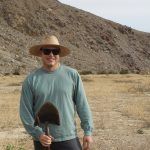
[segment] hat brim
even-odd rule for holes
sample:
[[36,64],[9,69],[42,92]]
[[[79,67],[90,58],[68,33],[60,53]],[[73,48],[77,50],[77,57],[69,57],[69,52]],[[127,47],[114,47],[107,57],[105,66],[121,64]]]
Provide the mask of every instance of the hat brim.
[[56,47],[60,48],[60,51],[59,56],[62,57],[63,57],[69,54],[70,52],[70,50],[69,49],[65,47],[60,45],[50,44],[44,44],[42,45],[38,45],[32,46],[29,50],[30,54],[36,56],[41,57],[41,50],[39,50],[43,47]]

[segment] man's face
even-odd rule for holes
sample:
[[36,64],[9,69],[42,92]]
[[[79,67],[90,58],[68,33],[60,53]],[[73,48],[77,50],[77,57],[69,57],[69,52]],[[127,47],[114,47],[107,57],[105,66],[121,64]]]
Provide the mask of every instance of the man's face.
[[53,47],[46,47],[42,48],[41,52],[41,56],[43,63],[44,66],[47,67],[53,67],[57,66],[60,60],[59,51],[60,51],[59,48]]

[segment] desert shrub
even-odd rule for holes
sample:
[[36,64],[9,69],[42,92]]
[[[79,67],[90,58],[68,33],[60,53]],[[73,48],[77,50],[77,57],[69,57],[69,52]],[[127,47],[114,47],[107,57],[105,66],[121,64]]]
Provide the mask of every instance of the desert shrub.
[[9,72],[5,72],[4,75],[5,76],[9,76],[11,74]]
[[118,73],[114,70],[110,70],[106,73],[109,74],[116,74]]
[[107,74],[105,70],[100,70],[102,71],[98,71],[97,74]]
[[131,27],[125,26],[118,26],[118,30],[123,34],[128,34],[126,33],[134,34],[134,33]]
[[143,130],[141,129],[140,129],[136,131],[138,132],[136,133],[140,134],[144,134]]
[[20,68],[16,68],[13,73],[13,75],[20,75]]
[[102,71],[98,71],[97,74],[116,74],[118,73],[114,70],[100,70]]
[[127,69],[121,69],[120,72],[120,74],[128,74],[129,72],[129,70]]
[[84,75],[93,74],[92,71],[84,70],[79,72],[81,73],[79,74]]
[[12,144],[9,144],[5,146],[5,150],[26,150],[24,148],[20,147],[18,147]]
[[87,82],[92,82],[93,80],[94,79],[88,78],[83,78],[82,76],[82,81]]
[[144,92],[149,93],[150,91],[150,83],[146,84],[138,83],[138,84],[132,87],[127,91],[131,92],[144,93],[146,93]]

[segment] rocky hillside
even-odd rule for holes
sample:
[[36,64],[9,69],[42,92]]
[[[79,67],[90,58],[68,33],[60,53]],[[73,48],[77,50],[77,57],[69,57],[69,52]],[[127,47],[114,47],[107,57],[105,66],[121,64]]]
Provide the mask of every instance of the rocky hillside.
[[65,5],[56,0],[0,0],[0,69],[0,74],[22,74],[27,72],[40,65],[39,59],[29,55],[28,50],[30,46],[41,40],[46,35],[56,35],[59,39],[61,44],[65,45],[71,49],[71,55],[61,60],[66,64],[73,67],[83,72],[102,73],[121,73],[125,72],[144,73],[150,72],[150,33],[140,32],[129,27],[118,24],[73,7]]

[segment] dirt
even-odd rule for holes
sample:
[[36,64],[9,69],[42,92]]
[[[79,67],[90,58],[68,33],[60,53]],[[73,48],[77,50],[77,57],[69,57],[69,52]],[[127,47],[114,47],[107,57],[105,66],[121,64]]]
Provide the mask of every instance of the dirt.
[[[140,77],[136,77],[132,76],[123,78],[122,76],[100,76],[93,80],[96,82],[90,83],[86,83],[87,87],[87,92],[89,96],[90,104],[93,114],[94,119],[95,129],[93,137],[94,139],[94,143],[93,150],[139,150],[143,149],[145,150],[149,150],[150,146],[149,144],[150,140],[149,138],[150,136],[149,120],[150,110],[146,110],[145,106],[150,106],[150,96],[149,92],[147,93],[143,93],[139,92],[139,93],[134,92],[134,93],[127,91],[132,87],[136,87],[136,85],[139,80],[144,80]],[[136,107],[137,103],[141,106],[142,105],[143,110],[140,110],[140,107]],[[149,78],[148,76],[146,81],[149,86]],[[122,79],[122,82],[116,82],[116,85],[113,81],[118,81]],[[129,79],[129,82],[125,81]],[[144,113],[144,115],[140,114]],[[139,112],[136,114],[134,113]]]
[[[146,75],[104,75],[98,76],[91,75],[87,76],[82,76],[83,81],[92,113],[93,114],[94,126],[93,138],[94,142],[91,150],[149,150],[150,146],[150,113],[149,109],[150,105],[150,90],[146,87],[149,87],[150,83],[150,76]],[[9,143],[17,147],[23,146],[22,147],[28,150],[33,150],[32,138],[26,133],[21,123],[18,115],[19,99],[21,86],[24,76],[15,76],[11,77],[0,77],[0,101],[1,113],[0,120],[1,118],[0,127],[0,146],[3,150]],[[82,143],[82,139],[83,133],[80,127],[79,119],[77,119],[77,125],[79,136]],[[2,90],[4,86],[5,90]],[[4,102],[7,101],[7,104]]]
[[130,27],[113,22],[76,8],[63,4],[56,0],[20,0],[18,3],[18,0],[1,0],[0,3],[0,68],[1,66],[0,74],[26,74],[34,68],[40,65],[39,59],[30,56],[28,52],[29,47],[35,44],[39,44],[39,41],[45,36],[53,34],[57,36],[61,44],[67,47],[71,50],[71,55],[61,60],[66,64],[76,68],[83,73],[87,72],[94,73],[124,73],[128,72],[137,73],[150,73],[150,55],[149,51],[150,43],[150,33],[140,32],[131,28]]
[[[150,139],[149,141],[150,133],[150,129],[146,130],[143,130],[142,128],[145,122],[141,120],[132,118],[125,116],[120,112],[117,111],[113,108],[108,105],[111,104],[109,105],[115,104],[116,106],[119,102],[118,101],[119,97],[117,95],[117,101],[113,98],[111,98],[110,102],[106,99],[101,99],[100,102],[101,104],[98,105],[99,98],[97,98],[96,104],[98,109],[98,107],[103,107],[105,111],[99,112],[97,112],[93,111],[93,115],[95,116],[95,124],[96,128],[95,133],[93,136],[95,141],[96,146],[94,146],[94,150],[139,150],[143,149],[145,150],[149,150],[150,144],[149,146]],[[141,130],[141,134],[137,132],[140,131],[141,128]],[[97,109],[94,106],[93,110]],[[120,97],[121,100],[124,97]],[[103,106],[99,105],[103,104]]]

